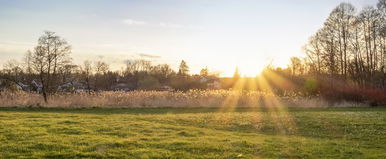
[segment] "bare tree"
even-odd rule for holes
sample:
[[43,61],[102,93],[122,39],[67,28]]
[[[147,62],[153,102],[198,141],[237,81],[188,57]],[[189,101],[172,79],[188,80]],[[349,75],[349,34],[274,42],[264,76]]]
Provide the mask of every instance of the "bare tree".
[[109,70],[109,65],[106,63],[102,61],[96,61],[94,65],[95,69],[95,75],[94,90],[97,91],[99,89],[100,81],[104,74],[105,75]]
[[126,71],[124,72],[128,73],[132,73],[145,72],[149,72],[151,70],[152,66],[151,61],[140,59],[136,60],[127,60],[125,61],[126,67]]
[[290,64],[289,69],[290,67],[293,76],[297,75],[301,75],[303,71],[301,59],[297,57],[291,57],[290,60]]
[[209,75],[209,72],[208,67],[204,67],[206,68],[202,68],[200,72],[200,75],[205,77]]
[[175,73],[170,67],[168,64],[158,64],[160,65],[153,66],[151,67],[151,71],[148,73],[152,76],[157,78],[161,84],[165,84],[170,77]]
[[30,59],[32,70],[39,75],[40,81],[42,85],[42,92],[45,102],[48,102],[48,98],[49,94],[56,92],[55,84],[55,80],[58,76],[58,71],[66,65],[72,62],[69,56],[71,52],[71,46],[67,42],[67,41],[62,38],[54,33],[55,32],[45,31],[43,35],[38,39],[38,43],[32,52],[26,54],[26,58]]
[[305,46],[304,46],[303,50],[304,50],[308,58],[311,62],[312,65],[313,63],[313,68],[310,70],[312,70],[317,74],[321,74],[322,72],[322,66],[323,68],[322,62],[323,58],[322,57],[322,50],[321,37],[319,31],[316,35],[311,37],[308,44]]
[[84,80],[86,84],[88,92],[89,94],[91,91],[91,86],[90,81],[91,83],[92,69],[92,65],[91,61],[85,60],[87,61],[84,61],[82,69],[82,73],[84,78]]
[[19,62],[15,60],[10,60],[6,62],[3,67],[3,77],[0,78],[4,78],[9,83],[13,85],[19,85],[19,81],[20,83],[22,80],[23,75],[23,71],[21,66]]
[[343,77],[346,79],[355,81],[364,86],[369,85],[385,87],[385,81],[386,33],[386,0],[380,0],[376,8],[370,6],[363,9],[357,15],[354,7],[348,3],[342,3],[335,8],[327,19],[323,27],[315,35],[310,38],[309,42],[304,48],[307,55],[307,61],[310,61],[310,65],[315,68],[309,70],[315,70],[320,73],[329,73],[333,77]]

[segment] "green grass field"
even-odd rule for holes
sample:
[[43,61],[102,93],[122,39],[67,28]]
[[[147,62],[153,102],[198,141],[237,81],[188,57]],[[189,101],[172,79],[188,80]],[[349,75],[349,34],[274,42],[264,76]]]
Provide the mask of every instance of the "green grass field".
[[72,109],[46,108],[0,108],[0,158],[386,158],[386,108],[320,108],[277,110],[236,109],[228,110],[201,108],[134,108],[130,109],[106,108]]

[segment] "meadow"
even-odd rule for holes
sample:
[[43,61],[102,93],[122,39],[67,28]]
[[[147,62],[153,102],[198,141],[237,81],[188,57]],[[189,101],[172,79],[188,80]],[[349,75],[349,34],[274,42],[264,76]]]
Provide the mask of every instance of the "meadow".
[[225,109],[220,107],[216,108],[72,108],[0,107],[0,158],[386,158],[386,107],[368,108],[260,108],[256,107]]

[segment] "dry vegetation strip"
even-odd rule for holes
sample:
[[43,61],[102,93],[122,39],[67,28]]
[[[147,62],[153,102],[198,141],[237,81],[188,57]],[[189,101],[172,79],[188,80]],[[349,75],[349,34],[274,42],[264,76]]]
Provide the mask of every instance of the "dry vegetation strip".
[[0,156],[7,158],[23,157],[30,158],[257,158],[386,158],[386,108],[333,108],[291,109],[281,112],[268,109],[237,108],[230,112],[215,108],[137,108],[123,109],[113,108],[73,109],[51,108],[20,108],[2,107],[0,111]]
[[[234,106],[243,107],[284,107],[315,107],[338,106],[362,106],[367,104],[345,102],[333,103],[328,102],[318,97],[309,98],[292,95],[288,95],[284,97],[279,97],[271,93],[267,93],[259,91],[240,91],[218,90],[191,90],[186,92],[148,91],[112,92],[104,92],[88,94],[89,93],[69,93],[55,94],[49,97],[49,103],[45,103],[40,94],[21,92],[12,93],[6,92],[0,92],[0,106],[8,106],[31,107],[41,106],[46,107],[223,107],[230,107]],[[269,101],[277,101],[277,103],[272,103]]]

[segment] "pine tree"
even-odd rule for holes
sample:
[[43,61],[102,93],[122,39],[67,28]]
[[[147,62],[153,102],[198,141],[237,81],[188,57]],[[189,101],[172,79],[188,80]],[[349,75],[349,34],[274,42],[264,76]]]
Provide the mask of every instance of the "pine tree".
[[189,72],[189,67],[185,61],[183,59],[180,64],[178,74],[181,75],[187,75]]

